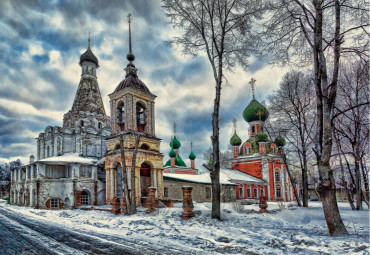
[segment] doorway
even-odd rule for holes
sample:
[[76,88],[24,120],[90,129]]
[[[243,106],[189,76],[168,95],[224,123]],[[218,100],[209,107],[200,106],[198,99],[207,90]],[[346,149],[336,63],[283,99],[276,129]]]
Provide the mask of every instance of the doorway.
[[141,197],[147,197],[148,195],[148,189],[151,185],[151,168],[149,164],[145,163],[144,163],[141,165],[140,172]]

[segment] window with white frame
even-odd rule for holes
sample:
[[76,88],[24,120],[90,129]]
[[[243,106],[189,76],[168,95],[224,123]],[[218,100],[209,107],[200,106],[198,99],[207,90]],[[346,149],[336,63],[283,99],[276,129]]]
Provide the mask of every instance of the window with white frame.
[[50,199],[50,208],[59,208],[59,199],[57,198],[54,198]]
[[276,197],[281,198],[281,187],[277,187],[276,190]]
[[280,174],[277,170],[275,173],[275,181],[278,182],[280,181]]
[[251,198],[251,189],[249,186],[247,189],[247,197],[250,198]]
[[242,198],[244,197],[244,190],[243,186],[239,186],[239,197]]
[[266,195],[264,195],[264,190],[265,189],[261,188],[260,193],[261,197]]
[[254,191],[254,197],[257,198],[258,198],[258,190],[255,186]]

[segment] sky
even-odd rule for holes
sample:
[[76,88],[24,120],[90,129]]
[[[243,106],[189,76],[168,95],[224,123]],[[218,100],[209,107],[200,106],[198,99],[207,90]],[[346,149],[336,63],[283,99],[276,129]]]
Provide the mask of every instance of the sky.
[[[80,55],[86,51],[88,43],[88,33],[91,32],[91,49],[98,59],[100,67],[97,72],[98,81],[106,112],[110,116],[109,95],[124,78],[124,69],[128,62],[126,58],[128,51],[128,29],[127,14],[132,13],[132,45],[139,77],[155,95],[156,136],[162,139],[161,150],[168,160],[169,144],[173,130],[173,123],[177,122],[176,135],[182,144],[180,155],[189,165],[190,142],[193,141],[193,150],[198,159],[202,160],[204,152],[211,147],[210,137],[212,132],[211,117],[215,92],[215,83],[208,59],[203,56],[184,56],[178,48],[169,46],[164,43],[183,31],[173,29],[167,19],[159,1],[65,1],[1,0],[0,8],[0,163],[8,162],[19,158],[23,163],[27,163],[31,154],[36,155],[36,137],[48,126],[62,126],[63,115],[71,109],[81,74],[81,68],[78,63]],[[222,88],[220,119],[221,117],[220,149],[225,151],[232,135],[233,129],[231,120],[236,117],[239,135],[244,142],[248,137],[248,124],[242,119],[242,112],[252,99],[249,81],[253,76],[256,80],[256,99],[262,103],[277,88],[285,70],[271,66],[265,61],[252,57],[247,72],[238,67],[225,75],[231,85]]]

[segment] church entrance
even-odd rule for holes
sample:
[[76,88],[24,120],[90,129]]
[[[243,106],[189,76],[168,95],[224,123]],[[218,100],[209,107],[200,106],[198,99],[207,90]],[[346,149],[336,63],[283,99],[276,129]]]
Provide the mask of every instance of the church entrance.
[[146,163],[144,163],[141,165],[140,172],[140,177],[141,193],[141,197],[147,197],[148,195],[148,187],[152,186],[151,185],[151,172],[150,165]]

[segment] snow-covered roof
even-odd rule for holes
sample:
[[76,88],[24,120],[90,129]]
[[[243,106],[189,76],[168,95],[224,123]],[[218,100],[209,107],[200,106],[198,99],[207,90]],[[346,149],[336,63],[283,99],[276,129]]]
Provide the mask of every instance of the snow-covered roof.
[[245,173],[238,170],[230,169],[220,169],[221,173],[225,174],[229,179],[235,182],[236,181],[246,182],[251,183],[259,183],[264,182],[263,180],[250,175]]
[[37,162],[50,163],[62,163],[60,162],[69,163],[90,164],[96,164],[98,161],[98,159],[94,158],[89,158],[80,156],[78,153],[67,153],[61,156],[56,156],[43,159],[42,159]]
[[[173,179],[175,179],[183,181],[196,183],[211,184],[211,182],[210,173],[206,173],[197,175],[181,174],[165,173],[163,173],[163,177],[167,177]],[[226,184],[233,185],[233,183],[229,181],[229,179],[225,174],[221,173],[220,174],[220,184]]]

